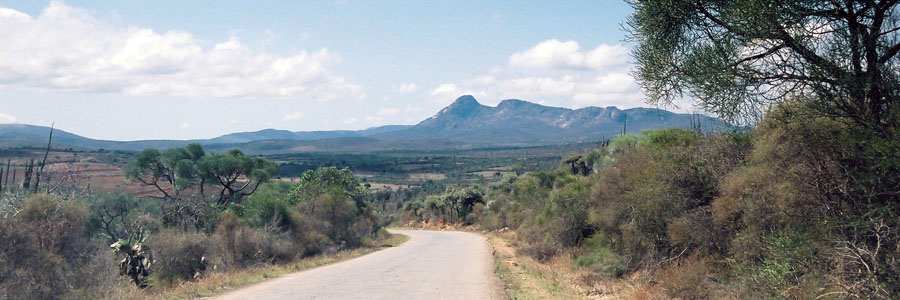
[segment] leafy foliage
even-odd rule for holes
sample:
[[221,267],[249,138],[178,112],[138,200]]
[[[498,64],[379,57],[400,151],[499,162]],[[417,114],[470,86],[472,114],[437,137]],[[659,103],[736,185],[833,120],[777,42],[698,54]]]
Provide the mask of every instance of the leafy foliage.
[[161,152],[155,149],[146,149],[139,154],[136,160],[129,164],[125,170],[125,176],[130,179],[149,186],[153,186],[161,194],[160,198],[173,200],[178,199],[185,190],[190,187],[197,187],[200,197],[204,197],[204,188],[209,184],[219,187],[217,202],[221,206],[233,202],[240,202],[243,197],[251,195],[261,183],[278,175],[278,165],[265,159],[246,156],[243,152],[237,149],[232,149],[222,154],[211,153],[207,155],[201,145],[194,143],[181,148],[173,148]]
[[628,20],[632,38],[638,43],[633,53],[638,63],[637,76],[649,99],[666,104],[688,92],[708,110],[728,119],[759,120],[766,105],[795,101],[805,102],[819,116],[836,117],[887,133],[898,126],[898,79],[900,75],[897,68],[900,36],[896,29],[900,22],[896,16],[898,3],[891,1],[732,1],[629,1],[636,11]]

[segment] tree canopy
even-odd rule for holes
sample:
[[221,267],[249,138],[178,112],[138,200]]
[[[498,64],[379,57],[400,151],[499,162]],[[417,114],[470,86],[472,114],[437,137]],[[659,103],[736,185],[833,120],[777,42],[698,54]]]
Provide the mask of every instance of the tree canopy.
[[339,169],[335,167],[325,167],[306,171],[300,176],[299,181],[291,190],[290,194],[293,201],[307,201],[313,198],[321,196],[328,193],[339,192],[344,194],[353,200],[358,208],[364,207],[363,201],[368,193],[360,184],[358,180],[347,170]]
[[758,118],[768,105],[797,100],[809,104],[813,112],[824,116],[845,118],[868,128],[895,129],[898,122],[898,53],[900,49],[900,17],[897,13],[897,0],[869,1],[831,0],[780,1],[706,0],[668,0],[664,1],[629,1],[636,11],[628,20],[631,38],[638,43],[633,53],[637,63],[636,75],[651,103],[671,104],[673,100],[686,95],[697,99],[701,107],[731,121],[748,121]]
[[185,189],[196,186],[202,197],[204,193],[204,187],[212,183],[219,189],[217,203],[223,205],[233,201],[239,201],[242,197],[251,195],[261,183],[278,175],[278,165],[262,158],[249,157],[236,148],[221,154],[211,153],[207,154],[200,144],[193,143],[181,148],[173,148],[161,152],[156,149],[146,149],[139,154],[136,160],[129,164],[125,170],[125,177],[156,188],[162,195],[158,198],[171,199],[177,199]]

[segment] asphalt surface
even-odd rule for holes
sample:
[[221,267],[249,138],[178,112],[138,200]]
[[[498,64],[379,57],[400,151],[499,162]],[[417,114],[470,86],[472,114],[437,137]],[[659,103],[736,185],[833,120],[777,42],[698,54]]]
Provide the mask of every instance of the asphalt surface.
[[390,230],[411,237],[408,241],[399,246],[382,250],[349,260],[279,277],[211,298],[219,300],[232,299],[506,299],[501,282],[493,273],[494,265],[491,246],[484,237],[473,233],[446,231]]

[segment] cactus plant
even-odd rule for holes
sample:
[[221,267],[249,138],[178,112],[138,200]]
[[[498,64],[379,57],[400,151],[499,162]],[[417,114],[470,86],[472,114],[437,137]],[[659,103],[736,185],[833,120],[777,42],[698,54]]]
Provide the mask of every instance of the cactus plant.
[[146,278],[150,273],[149,271],[151,262],[147,254],[150,250],[144,244],[147,237],[142,230],[137,236],[130,237],[126,240],[121,238],[110,246],[116,254],[125,256],[120,262],[119,267],[121,275],[129,276],[136,285],[141,288],[146,288],[150,285],[146,282]]

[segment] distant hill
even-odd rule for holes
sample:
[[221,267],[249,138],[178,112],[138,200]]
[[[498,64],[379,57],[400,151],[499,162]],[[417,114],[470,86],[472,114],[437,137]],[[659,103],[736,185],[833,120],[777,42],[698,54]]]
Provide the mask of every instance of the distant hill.
[[[59,129],[54,129],[53,148],[72,148],[78,150],[95,150],[99,149],[129,151],[139,151],[146,148],[167,148],[180,147],[190,143],[200,143],[213,150],[225,150],[235,147],[257,152],[300,151],[307,149],[319,151],[328,151],[336,147],[342,150],[351,148],[355,145],[366,145],[373,146],[370,140],[364,137],[408,128],[412,125],[390,125],[354,131],[348,130],[324,131],[303,131],[295,132],[284,130],[267,129],[258,131],[233,133],[210,139],[180,140],[155,140],[121,141],[99,140],[89,138],[70,133]],[[45,147],[50,129],[49,127],[23,124],[0,124],[0,148],[23,147]],[[380,149],[389,146],[379,141],[378,145],[383,145]]]
[[411,127],[411,125],[389,125],[385,126],[375,127],[363,130],[307,131],[302,131],[294,132],[285,130],[267,129],[251,132],[244,132],[227,134],[213,139],[199,141],[200,143],[205,144],[242,143],[264,140],[302,140],[306,141],[350,137],[363,137],[405,129]]
[[450,105],[431,117],[412,127],[372,136],[378,138],[411,139],[432,138],[476,142],[507,143],[554,142],[567,142],[593,140],[614,137],[621,133],[624,124],[628,133],[636,133],[646,129],[673,128],[690,128],[692,118],[699,119],[704,130],[720,130],[732,126],[717,119],[702,115],[680,114],[653,108],[636,108],[621,110],[615,107],[588,107],[574,110],[565,108],[551,107],[515,99],[504,100],[495,107],[482,105],[474,97],[466,95],[458,98]]
[[[679,128],[690,128],[692,120],[700,120],[703,130],[710,131],[726,129],[732,126],[717,119],[700,115],[680,114],[653,108],[636,108],[621,110],[615,107],[590,107],[574,109],[545,106],[517,99],[504,100],[495,107],[482,105],[474,97],[466,95],[458,98],[449,106],[441,110],[437,114],[414,125],[389,125],[362,130],[308,131],[293,132],[285,130],[267,129],[258,131],[233,133],[210,139],[118,141],[98,140],[81,136],[58,129],[54,130],[53,147],[86,150],[106,149],[111,150],[137,151],[147,148],[168,148],[182,146],[192,142],[202,143],[210,150],[224,150],[235,147],[253,153],[274,153],[320,151],[361,152],[387,150],[423,150],[462,149],[500,145],[545,144],[601,140],[619,135],[624,124],[628,133],[636,133],[646,129]],[[15,147],[44,147],[50,128],[23,124],[0,124],[0,148]]]

